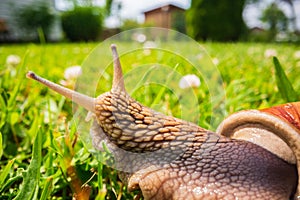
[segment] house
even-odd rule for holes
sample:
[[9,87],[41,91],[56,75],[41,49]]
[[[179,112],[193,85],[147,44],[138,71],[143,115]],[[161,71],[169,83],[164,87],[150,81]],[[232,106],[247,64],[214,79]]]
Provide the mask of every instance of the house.
[[[33,5],[39,1],[37,0],[0,0],[0,42],[14,42],[31,40],[32,38],[36,38],[37,31],[33,30],[29,32],[22,27],[21,27],[17,20],[18,10],[27,6]],[[53,24],[51,29],[51,33],[49,35],[49,40],[57,40],[62,37],[62,33],[58,19]],[[50,0],[49,3],[50,8],[54,13],[58,12],[55,6],[55,0]]]
[[185,32],[185,8],[177,4],[171,3],[167,4],[160,5],[150,9],[143,12],[145,16],[145,24],[153,26],[165,28],[169,29],[173,29],[177,30],[181,32]]

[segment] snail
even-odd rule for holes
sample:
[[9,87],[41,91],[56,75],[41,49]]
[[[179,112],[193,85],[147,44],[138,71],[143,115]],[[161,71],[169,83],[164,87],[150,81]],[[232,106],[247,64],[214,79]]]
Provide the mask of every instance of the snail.
[[27,77],[36,80],[80,105],[93,114],[94,121],[90,131],[95,149],[102,150],[103,141],[114,154],[116,167],[124,170],[119,172],[121,178],[127,185],[129,191],[140,190],[145,199],[295,199],[299,198],[300,186],[298,177],[300,153],[300,130],[299,125],[300,117],[300,103],[291,103],[263,110],[253,110],[243,111],[233,114],[222,122],[215,133],[183,120],[162,114],[144,106],[130,97],[125,88],[120,60],[115,45],[111,45],[114,62],[114,76],[111,90],[95,98],[84,95],[56,84],[38,76],[32,72],[27,72]]

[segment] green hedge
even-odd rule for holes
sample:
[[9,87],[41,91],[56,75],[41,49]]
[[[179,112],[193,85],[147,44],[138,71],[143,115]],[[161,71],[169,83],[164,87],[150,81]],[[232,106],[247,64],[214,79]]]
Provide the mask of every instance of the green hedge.
[[73,10],[67,11],[62,14],[62,27],[65,34],[68,39],[72,41],[85,41],[96,40],[99,36],[102,30],[103,19],[100,8],[95,7],[75,7]]
[[[26,30],[28,34],[33,34],[34,36],[38,36],[38,29],[42,30],[45,37],[48,38],[50,33],[51,27],[55,19],[55,15],[51,9],[51,7],[49,3],[42,1],[36,1],[32,3],[31,3],[19,8],[16,8],[16,10],[14,10],[15,14],[15,18],[18,26],[22,29]],[[30,36],[26,35],[24,39],[30,39]]]
[[242,15],[246,0],[231,1],[233,0],[191,0],[191,8],[187,11],[188,32],[194,39],[199,40],[204,40],[227,41],[235,41],[241,38],[246,30],[246,26],[244,23]]

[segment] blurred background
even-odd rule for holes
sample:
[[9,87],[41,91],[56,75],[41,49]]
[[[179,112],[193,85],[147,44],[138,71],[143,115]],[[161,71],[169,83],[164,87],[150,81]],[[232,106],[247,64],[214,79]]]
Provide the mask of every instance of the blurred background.
[[275,42],[300,42],[300,0],[240,0],[236,1],[226,0],[217,0],[213,1],[209,0],[140,0],[138,1],[132,0],[25,0],[21,1],[17,0],[0,0],[0,43],[6,43],[29,42],[39,42],[44,41],[51,42],[100,41],[120,32],[134,28],[151,27],[159,27],[173,29],[186,34],[199,41],[242,41]]

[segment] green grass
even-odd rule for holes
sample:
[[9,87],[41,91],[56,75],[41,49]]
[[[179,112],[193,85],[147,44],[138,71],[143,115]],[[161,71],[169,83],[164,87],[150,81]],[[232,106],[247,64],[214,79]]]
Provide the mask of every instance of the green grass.
[[[31,70],[54,82],[59,82],[63,77],[64,70],[69,66],[80,65],[97,44],[93,43],[83,43],[79,44],[49,44],[41,46],[36,44],[8,45],[0,46],[0,132],[2,136],[0,142],[0,199],[72,199],[72,195],[84,184],[91,186],[90,199],[132,199],[134,194],[129,194],[126,189],[117,177],[115,170],[103,165],[84,147],[85,143],[79,136],[72,118],[72,105],[70,101],[51,91],[39,84],[25,78],[26,71]],[[295,52],[300,50],[299,46],[288,44],[265,44],[243,43],[232,44],[210,43],[203,44],[211,58],[218,61],[217,66],[222,76],[223,83],[226,93],[226,98],[219,101],[224,103],[217,104],[225,115],[244,109],[259,109],[286,102],[287,96],[281,90],[292,90],[279,67],[279,72],[275,70],[272,58],[264,56],[266,49],[275,49],[279,60],[289,80],[295,91],[299,91],[300,85],[300,59],[294,56]],[[144,104],[158,109],[162,112],[180,116],[180,108],[178,104],[178,96],[168,88],[157,85],[141,86],[131,94]],[[213,128],[209,122],[213,117],[210,111],[208,87],[203,84],[198,90],[194,91],[199,105],[200,119],[198,123],[207,128]],[[143,57],[130,56],[122,61],[126,73],[132,65],[137,66],[145,61]],[[102,92],[109,90],[112,78],[111,79],[111,68],[102,78],[97,91]],[[6,65],[6,57],[13,54],[21,57],[21,63],[16,66],[16,74],[12,73],[13,68]],[[167,54],[160,58],[167,65],[176,66],[171,57]],[[178,71],[184,73],[183,64],[176,67]],[[276,80],[276,75],[282,79]],[[296,98],[299,93],[291,98]],[[278,88],[277,84],[283,87]]]

